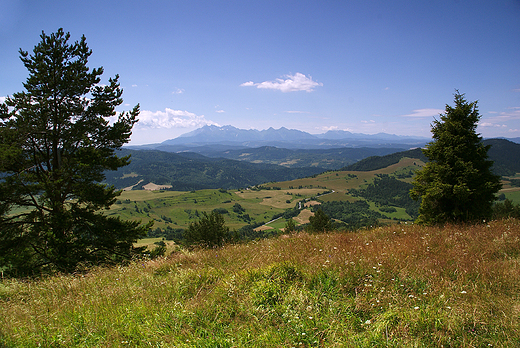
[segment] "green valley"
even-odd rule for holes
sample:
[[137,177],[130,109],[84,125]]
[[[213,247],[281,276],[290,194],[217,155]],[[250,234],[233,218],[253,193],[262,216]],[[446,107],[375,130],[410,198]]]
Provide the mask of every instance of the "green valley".
[[[337,228],[350,230],[380,224],[413,221],[417,215],[418,203],[409,198],[408,193],[414,172],[424,164],[423,159],[399,156],[392,154],[381,158],[381,162],[388,163],[387,157],[398,159],[394,163],[383,168],[367,171],[353,170],[330,171],[303,178],[285,181],[273,182],[241,189],[208,189],[187,191],[155,190],[135,190],[123,191],[118,200],[106,214],[118,216],[130,220],[154,221],[154,226],[149,234],[152,238],[164,236],[170,239],[181,239],[183,230],[193,222],[198,220],[202,212],[210,212],[216,210],[223,215],[227,225],[233,230],[246,230],[250,238],[269,236],[281,233],[287,219],[294,217],[297,226],[307,223],[317,205],[336,222]],[[516,203],[520,203],[520,187],[512,186],[505,176],[502,199],[507,198]],[[372,164],[376,158],[370,158],[364,161]]]

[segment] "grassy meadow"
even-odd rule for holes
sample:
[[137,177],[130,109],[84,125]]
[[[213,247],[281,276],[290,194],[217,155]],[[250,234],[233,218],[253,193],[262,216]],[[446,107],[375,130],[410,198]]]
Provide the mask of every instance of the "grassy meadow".
[[349,233],[312,234],[302,233],[210,250],[176,250],[166,258],[150,261],[137,261],[127,266],[94,269],[85,274],[51,276],[38,280],[1,280],[0,289],[0,347],[476,347],[519,347],[520,341],[520,220],[509,219],[472,226],[447,226],[438,228],[413,225],[395,225]]

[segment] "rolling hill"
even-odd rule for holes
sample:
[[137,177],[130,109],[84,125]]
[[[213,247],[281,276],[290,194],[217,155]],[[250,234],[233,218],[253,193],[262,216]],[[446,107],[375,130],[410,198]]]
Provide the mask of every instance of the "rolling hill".
[[[520,173],[520,144],[504,139],[485,139],[483,143],[491,146],[488,152],[489,159],[494,161],[493,170],[495,174],[502,176],[513,176],[517,173]],[[381,156],[374,156],[366,158],[360,161],[342,168],[342,170],[359,171],[370,171],[380,169],[399,162],[399,160],[406,157],[419,159],[423,161],[427,161],[427,159],[422,153],[421,149],[414,149]]]
[[[196,190],[210,188],[237,188],[251,186],[274,181],[286,181],[313,175],[329,170],[364,171],[372,171],[388,167],[406,157],[428,161],[419,148],[403,151],[398,148],[346,148],[314,149],[290,149],[267,146],[256,148],[235,148],[225,150],[225,147],[214,148],[210,146],[205,146],[200,149],[204,154],[189,152],[176,153],[154,150],[137,150],[125,149],[121,151],[121,155],[132,155],[132,163],[116,172],[107,172],[106,182],[120,188],[133,186],[137,189],[149,183],[160,185],[170,185],[172,190]],[[489,158],[494,161],[493,171],[500,176],[512,176],[520,172],[520,145],[504,139],[486,139],[483,144],[490,145]]]
[[207,151],[199,151],[197,152],[209,157],[219,157],[256,163],[265,163],[282,165],[290,168],[305,167],[317,167],[329,170],[336,170],[350,164],[352,164],[370,156],[382,156],[393,153],[402,151],[404,148],[369,148],[365,147],[357,148],[348,147],[324,149],[289,149],[270,146],[265,146],[256,148],[231,149],[224,151]]
[[[250,189],[238,190],[224,190],[220,189],[191,191],[155,191],[135,190],[123,192],[118,201],[107,213],[127,219],[148,221],[152,218],[155,222],[153,236],[167,236],[177,239],[190,222],[197,220],[200,212],[209,212],[217,209],[223,212],[227,225],[240,231],[242,239],[251,239],[275,235],[284,227],[285,221],[290,216],[294,217],[298,224],[304,224],[312,214],[313,205],[320,204],[320,208],[338,223],[338,228],[347,229],[357,229],[364,226],[372,226],[382,223],[394,223],[400,221],[410,221],[416,218],[419,203],[410,199],[408,194],[414,172],[424,164],[420,148],[386,156],[370,158],[364,161],[365,165],[356,170],[342,171],[329,171],[318,174],[287,180],[270,182]],[[195,153],[174,154],[152,151],[138,151],[139,157],[134,158],[134,167],[129,169],[142,173],[151,178],[160,174],[160,158],[180,161],[173,165],[183,170],[192,184],[197,180],[204,166],[210,167],[211,163],[223,163],[223,159],[209,159]],[[516,203],[520,203],[520,188],[514,187],[506,181],[501,195]],[[155,159],[157,165],[150,169],[151,174],[140,171],[140,165],[149,168],[153,155],[159,156]],[[124,176],[129,180],[137,181],[136,172],[127,171]],[[235,165],[246,164],[256,168],[252,163],[224,160]],[[210,177],[214,172],[210,170],[202,178]],[[501,140],[497,143],[507,146],[512,145]],[[268,223],[282,215],[284,219]],[[255,230],[263,224],[262,231]],[[168,166],[164,165],[166,171]]]
[[105,182],[114,186],[119,189],[135,185],[136,190],[149,183],[153,183],[157,185],[169,185],[172,190],[184,191],[197,190],[209,188],[237,188],[257,185],[266,182],[290,180],[317,174],[323,172],[323,168],[314,167],[304,168],[289,168],[273,164],[249,163],[249,162],[218,158],[210,158],[194,153],[183,153],[179,154],[153,150],[134,150],[124,149],[120,151],[121,156],[131,155],[131,162],[128,166],[121,168],[117,171],[107,171]]

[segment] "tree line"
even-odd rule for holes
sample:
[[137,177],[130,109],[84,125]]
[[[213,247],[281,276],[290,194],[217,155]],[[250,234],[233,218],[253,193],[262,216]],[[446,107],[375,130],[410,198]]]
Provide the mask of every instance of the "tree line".
[[[413,186],[412,184],[399,180],[394,177],[387,174],[378,174],[373,183],[370,183],[365,189],[350,189],[349,192],[352,196],[362,197],[368,200],[376,203],[376,205],[380,206],[382,211],[388,206],[405,208],[406,213],[413,219],[417,218],[420,202],[411,198],[409,193]],[[393,211],[391,210],[385,209],[388,211]]]

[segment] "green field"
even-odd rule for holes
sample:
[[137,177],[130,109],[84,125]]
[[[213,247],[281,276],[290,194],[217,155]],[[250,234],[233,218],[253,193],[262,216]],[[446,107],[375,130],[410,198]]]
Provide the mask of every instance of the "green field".
[[[378,175],[387,174],[396,177],[405,182],[410,182],[412,178],[409,174],[423,165],[418,159],[404,158],[399,163],[374,171],[332,171],[310,177],[289,181],[268,183],[257,187],[240,190],[225,190],[211,189],[195,191],[141,190],[122,191],[116,203],[104,214],[118,216],[124,219],[145,222],[154,221],[153,229],[186,229],[191,222],[198,221],[202,212],[210,212],[215,209],[222,211],[227,226],[232,230],[251,224],[267,223],[276,215],[298,206],[298,202],[303,202],[317,196],[321,202],[339,201],[352,202],[365,199],[350,195],[349,190],[366,188]],[[397,220],[412,220],[403,208],[396,207],[396,212],[384,212],[374,202],[368,201],[371,209],[384,215],[389,218],[380,220],[385,223]],[[501,193],[516,204],[520,204],[520,188],[508,186],[508,181],[504,181],[504,187]],[[280,230],[285,227],[285,220],[281,219],[275,223],[268,224],[271,229]],[[297,224],[306,223],[310,214],[306,213]],[[240,205],[242,211],[233,211],[236,204]]]
[[517,190],[511,191],[504,191],[506,198],[512,201],[517,204],[520,204],[520,188],[515,189]]
[[[124,219],[148,221],[153,219],[155,228],[165,228],[169,226],[173,228],[187,228],[190,223],[197,220],[202,212],[209,212],[215,209],[226,209],[228,213],[223,214],[227,225],[232,229],[237,229],[249,223],[243,217],[246,213],[251,218],[251,222],[268,222],[273,215],[283,212],[287,209],[292,208],[301,200],[312,197],[320,193],[324,189],[278,190],[248,190],[240,191],[205,190],[188,192],[166,191],[123,191],[118,200],[106,214],[119,216]],[[233,209],[237,202],[245,211],[241,214],[235,213]]]
[[[274,215],[279,214],[298,205],[298,201],[303,201],[319,196],[319,200],[324,202],[335,201],[345,201],[352,202],[364,199],[350,195],[348,190],[366,188],[378,175],[387,174],[396,177],[405,182],[412,181],[411,173],[421,167],[423,163],[417,159],[403,158],[400,162],[383,169],[365,172],[355,171],[336,171],[326,172],[312,177],[282,182],[274,182],[257,187],[240,190],[218,190],[212,189],[187,192],[161,190],[157,191],[143,190],[123,191],[117,202],[106,214],[119,216],[124,219],[147,221],[154,220],[154,228],[161,228],[186,229],[190,223],[198,220],[202,212],[209,212],[215,209],[223,211],[226,224],[231,229],[238,229],[248,224],[266,223],[270,221]],[[403,208],[396,207],[396,212],[382,212],[376,203],[368,201],[372,210],[380,212],[389,218],[381,222],[389,222],[393,219],[404,220],[412,220]],[[503,192],[507,198],[518,204],[520,203],[520,188],[509,187],[505,181]],[[271,229],[280,230],[285,226],[285,220],[281,219],[268,225]],[[237,213],[234,209],[235,204],[239,204],[243,210]],[[325,192],[330,192],[321,196]]]

